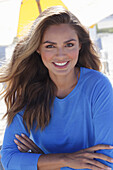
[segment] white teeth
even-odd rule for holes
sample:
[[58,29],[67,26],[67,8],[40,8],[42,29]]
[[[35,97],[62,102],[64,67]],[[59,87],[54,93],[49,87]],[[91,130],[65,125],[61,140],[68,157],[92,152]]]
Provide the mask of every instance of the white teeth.
[[59,66],[63,66],[68,63],[66,62],[62,63],[54,63]]

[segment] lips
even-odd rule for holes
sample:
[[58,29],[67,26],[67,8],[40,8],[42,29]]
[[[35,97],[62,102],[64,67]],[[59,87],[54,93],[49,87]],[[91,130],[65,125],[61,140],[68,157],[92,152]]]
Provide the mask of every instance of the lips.
[[67,61],[68,62],[64,62],[60,63],[56,62],[54,64],[58,66],[63,66],[67,64],[69,62]]
[[53,62],[54,66],[58,68],[64,68],[68,65],[69,61],[64,61],[66,62]]

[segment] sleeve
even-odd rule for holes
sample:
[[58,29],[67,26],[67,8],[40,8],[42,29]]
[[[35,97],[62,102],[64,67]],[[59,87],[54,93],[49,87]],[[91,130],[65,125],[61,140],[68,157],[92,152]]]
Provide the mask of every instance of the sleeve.
[[[102,81],[100,80],[97,84],[95,88],[95,90],[93,96],[92,108],[93,116],[94,135],[95,136],[94,145],[101,144],[105,144],[112,145],[113,147],[113,91],[112,86],[108,79],[106,78],[105,77]],[[98,151],[96,152],[101,153],[113,158],[113,149],[109,150],[103,150]],[[113,169],[113,164],[106,161],[100,160],[99,159],[97,160],[107,165]]]
[[1,153],[2,158],[1,160],[3,165],[5,169],[6,170],[37,170],[37,164],[39,157],[42,154],[28,153],[23,153],[19,151],[15,143],[14,144],[15,134],[21,135],[21,133],[23,133],[27,135],[29,137],[30,135],[25,127],[23,123],[23,118],[21,113],[17,113],[13,120],[13,121],[10,126],[7,126],[5,131],[3,143]]

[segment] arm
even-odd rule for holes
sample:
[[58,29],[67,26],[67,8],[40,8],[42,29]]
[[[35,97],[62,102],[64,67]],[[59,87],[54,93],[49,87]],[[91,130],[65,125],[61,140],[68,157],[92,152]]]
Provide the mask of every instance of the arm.
[[[95,137],[94,145],[101,144],[106,144],[113,145],[113,91],[112,87],[110,83],[107,79],[105,79],[101,82],[101,86],[98,84],[94,93],[92,102],[93,120],[94,127]],[[101,153],[109,156],[113,158],[113,150],[101,150],[96,152]],[[109,162],[101,160],[98,160],[101,162],[113,168],[113,164],[110,164]]]
[[7,127],[5,131],[4,139],[1,154],[2,158],[1,160],[3,165],[5,169],[13,169],[18,170],[22,169],[26,170],[30,169],[31,170],[37,170],[37,164],[39,157],[42,154],[26,153],[21,153],[18,149],[16,144],[14,143],[15,135],[16,134],[20,135],[22,133],[26,134],[29,138],[30,135],[27,130],[24,126],[23,123],[22,112],[20,112],[14,117],[13,121],[10,126]]
[[84,149],[74,153],[60,154],[55,154],[41,155],[38,162],[37,167],[40,170],[52,170],[57,168],[58,169],[62,167],[69,167],[75,169],[90,169],[95,170],[106,169],[110,170],[112,169],[103,164],[98,161],[94,160],[94,158],[98,158],[109,162],[113,163],[113,159],[110,159],[112,158],[106,156],[106,155],[95,153],[94,152],[101,149],[113,149],[113,145],[112,147],[108,145],[97,145],[90,148]]
[[[98,158],[109,161],[109,162],[113,162],[113,161],[110,157],[106,157],[106,156],[101,154],[95,153],[93,152],[96,151],[100,149],[113,149],[113,145],[112,147],[108,145],[98,145],[90,148],[85,149],[75,153],[65,154],[62,153],[58,154],[53,154],[41,155],[38,162],[37,167],[37,169],[42,170],[60,170],[60,168],[65,167],[78,168],[84,168],[86,167],[92,169],[101,167],[102,168],[106,169],[108,167],[98,162],[93,160],[93,158]],[[30,149],[34,152],[36,153],[37,150],[37,153],[42,152],[26,135],[21,135],[23,136],[17,136],[17,139],[22,142],[16,142],[19,147],[19,150],[23,152],[29,151],[27,150]],[[91,163],[90,164],[90,165],[87,164]],[[69,169],[71,168],[67,168]]]

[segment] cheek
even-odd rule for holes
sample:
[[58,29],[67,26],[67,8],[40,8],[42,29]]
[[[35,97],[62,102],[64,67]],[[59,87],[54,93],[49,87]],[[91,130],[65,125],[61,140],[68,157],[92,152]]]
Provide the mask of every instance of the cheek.
[[69,52],[71,53],[69,53],[71,58],[74,59],[78,59],[79,53],[79,49],[78,48],[74,48],[74,49]]
[[52,59],[51,55],[48,54],[50,53],[46,53],[45,52],[41,53],[41,56],[43,64],[48,68],[49,68],[49,65]]
[[41,53],[42,61],[46,61],[46,62],[51,60],[53,55],[52,54],[51,52],[43,52]]
[[43,62],[46,62],[50,60],[50,56],[46,53],[42,53],[41,56]]

